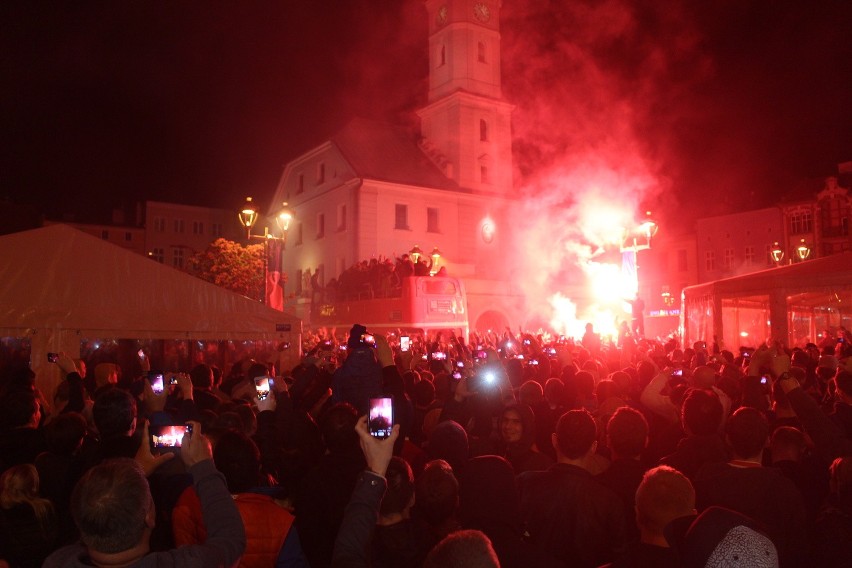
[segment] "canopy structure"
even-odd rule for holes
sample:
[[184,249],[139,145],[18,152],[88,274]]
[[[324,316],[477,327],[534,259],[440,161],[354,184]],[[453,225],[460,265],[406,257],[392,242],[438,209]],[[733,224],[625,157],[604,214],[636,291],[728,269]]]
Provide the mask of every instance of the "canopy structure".
[[31,363],[39,381],[59,381],[59,372],[46,362],[46,353],[63,351],[77,357],[84,338],[106,338],[143,340],[260,341],[290,342],[294,347],[289,353],[291,368],[298,362],[302,321],[293,316],[267,307],[259,302],[226,290],[182,272],[98,239],[66,225],[54,225],[0,237],[0,337],[29,339],[31,343]]
[[852,323],[852,251],[689,287],[683,290],[682,322],[684,345],[688,346],[697,341],[712,341],[714,336],[723,340],[728,349],[734,350],[741,345],[754,346],[770,338],[783,340],[788,346],[802,346],[808,342],[817,342],[820,332],[842,326],[849,328]]

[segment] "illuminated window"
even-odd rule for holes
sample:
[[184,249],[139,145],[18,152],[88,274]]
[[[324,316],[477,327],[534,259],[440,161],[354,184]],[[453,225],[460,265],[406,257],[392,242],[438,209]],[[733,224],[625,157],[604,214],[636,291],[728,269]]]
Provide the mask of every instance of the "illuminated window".
[[427,232],[438,233],[439,231],[439,211],[437,208],[433,208],[429,207],[431,208],[427,208]]
[[713,271],[716,269],[715,262],[715,251],[706,251],[705,254],[705,269],[708,271]]
[[487,62],[486,50],[486,46],[484,42],[478,42],[477,48],[478,54],[478,61],[483,63]]
[[677,257],[678,271],[682,272],[686,272],[688,269],[688,256],[686,250],[681,249],[677,251]]
[[317,216],[317,228],[316,239],[320,239],[324,237],[325,229],[325,218],[324,213],[319,213]]
[[744,252],[744,258],[746,266],[750,267],[754,265],[755,261],[755,250],[753,246],[746,246]]
[[734,262],[734,250],[731,248],[726,248],[724,252],[724,266],[725,270],[731,270],[733,266]]
[[346,216],[347,208],[345,204],[338,205],[337,216],[337,230],[342,231],[346,230],[347,222]]
[[184,250],[181,248],[172,248],[172,266],[176,268],[182,269],[184,265]]
[[480,137],[480,141],[488,141],[488,127],[487,123],[484,119],[480,119],[479,123]]
[[402,229],[406,230],[409,229],[408,222],[408,206],[404,204],[395,204],[395,229]]

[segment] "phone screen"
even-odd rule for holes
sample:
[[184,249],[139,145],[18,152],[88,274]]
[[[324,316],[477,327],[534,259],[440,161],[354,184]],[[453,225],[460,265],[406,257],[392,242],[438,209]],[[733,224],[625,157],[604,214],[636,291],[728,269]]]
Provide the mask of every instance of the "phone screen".
[[262,377],[257,377],[254,379],[257,393],[258,400],[264,400],[268,397],[270,388],[270,379],[267,375]]
[[406,352],[410,350],[410,337],[408,336],[401,336],[400,339],[400,350],[404,352]]
[[148,374],[148,379],[151,385],[152,389],[155,394],[161,394],[164,390],[164,374],[159,371],[149,371]]
[[182,441],[184,434],[191,431],[191,427],[184,424],[178,425],[149,426],[149,432],[151,435],[153,446],[159,448],[177,448],[181,447]]
[[447,356],[447,354],[443,352],[433,352],[432,355],[432,359],[435,360],[446,360]]
[[391,398],[374,398],[370,400],[370,410],[368,418],[368,427],[371,435],[378,438],[386,438],[390,436],[392,432],[393,422],[393,407]]

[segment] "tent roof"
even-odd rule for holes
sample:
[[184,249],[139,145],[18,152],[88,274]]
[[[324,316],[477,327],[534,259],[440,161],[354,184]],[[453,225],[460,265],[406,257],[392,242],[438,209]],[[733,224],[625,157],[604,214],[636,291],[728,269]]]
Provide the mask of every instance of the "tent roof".
[[740,297],[757,294],[767,294],[772,290],[783,289],[793,293],[801,293],[811,291],[821,291],[837,287],[852,287],[852,252],[842,253],[752,273],[688,287],[684,289],[684,294],[687,299],[705,295],[716,294],[729,297]]
[[61,224],[0,237],[0,256],[3,260],[0,282],[0,328],[64,328],[131,338],[171,339],[273,339],[280,336],[276,331],[301,332],[301,322],[295,317],[267,307],[260,303],[111,244],[68,226]]

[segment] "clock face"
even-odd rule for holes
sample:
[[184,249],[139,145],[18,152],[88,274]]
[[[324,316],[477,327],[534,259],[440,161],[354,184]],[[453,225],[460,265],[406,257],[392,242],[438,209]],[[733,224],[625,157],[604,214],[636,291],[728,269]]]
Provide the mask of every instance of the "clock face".
[[488,6],[483,3],[478,3],[473,6],[474,13],[474,17],[478,20],[482,22],[489,22],[491,15]]
[[437,15],[437,20],[438,24],[442,25],[446,23],[448,18],[448,9],[446,5],[439,7]]

